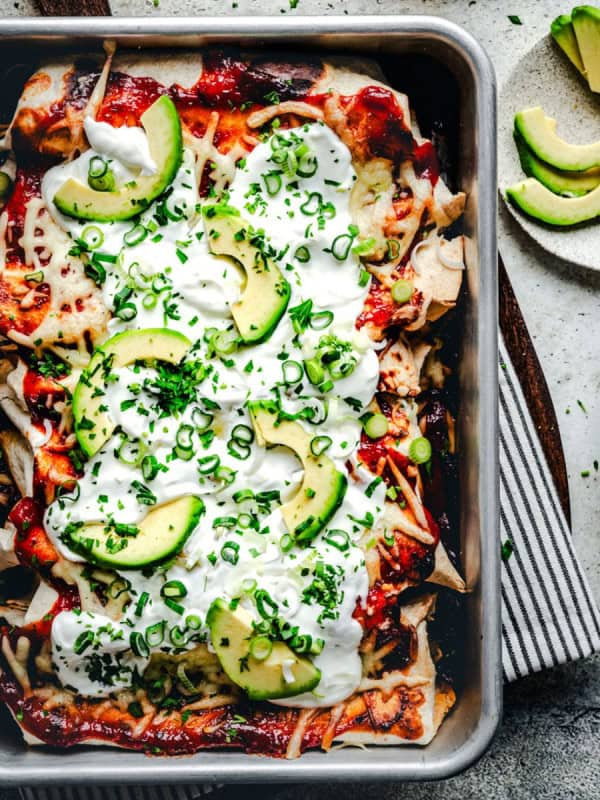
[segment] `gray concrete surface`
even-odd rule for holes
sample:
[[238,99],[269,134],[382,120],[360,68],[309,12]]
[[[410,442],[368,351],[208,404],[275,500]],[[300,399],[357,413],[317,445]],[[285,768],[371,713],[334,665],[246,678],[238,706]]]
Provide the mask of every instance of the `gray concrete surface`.
[[[462,775],[440,784],[370,786],[358,785],[299,787],[244,787],[225,790],[231,800],[254,798],[281,800],[357,800],[378,794],[388,800],[484,799],[500,800],[600,800],[600,656],[529,678],[505,689],[505,720],[495,743],[479,764]],[[600,478],[591,465],[600,455],[600,273],[583,272],[551,257],[535,246],[501,207],[500,212],[500,246],[544,368],[557,410],[569,468],[575,542],[595,592],[600,600]],[[151,0],[111,0],[115,15],[167,15],[316,14],[320,15],[406,13],[438,14],[462,25],[480,40],[493,59],[501,87],[512,66],[548,29],[551,20],[574,4],[566,0],[340,0],[300,0],[294,12],[289,7],[289,0],[161,0],[157,8]],[[0,0],[0,14],[12,16],[35,13],[34,0]],[[513,25],[507,15],[518,14],[523,25]],[[14,793],[0,793],[0,800],[15,800]],[[591,469],[591,476],[583,479],[580,472]],[[576,403],[582,401],[585,412]]]

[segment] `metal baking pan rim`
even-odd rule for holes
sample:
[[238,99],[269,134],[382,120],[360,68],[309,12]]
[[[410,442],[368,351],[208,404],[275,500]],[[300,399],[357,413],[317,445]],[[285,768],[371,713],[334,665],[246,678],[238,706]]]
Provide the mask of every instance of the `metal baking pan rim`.
[[[474,131],[477,176],[485,172],[486,181],[477,181],[477,259],[486,269],[479,279],[477,304],[486,318],[477,320],[479,342],[477,356],[478,385],[479,463],[478,492],[481,515],[480,546],[482,607],[478,634],[485,643],[481,656],[481,707],[479,718],[460,747],[433,755],[430,749],[411,746],[369,748],[367,753],[348,749],[327,754],[310,752],[293,762],[238,753],[203,751],[194,756],[149,759],[138,752],[94,749],[93,762],[89,746],[66,752],[33,749],[24,753],[0,746],[0,785],[161,783],[290,781],[425,780],[446,778],[463,770],[479,758],[490,744],[501,718],[500,562],[497,541],[498,508],[497,407],[497,341],[495,80],[493,67],[483,48],[463,29],[440,18],[424,16],[371,16],[337,17],[135,18],[25,18],[0,20],[0,41],[72,48],[74,43],[113,37],[125,45],[193,46],[208,37],[212,42],[246,40],[249,46],[291,39],[300,44],[318,45],[319,36],[326,36],[328,50],[343,47],[349,37],[363,38],[374,35],[393,39],[405,35],[422,45],[428,42],[450,46],[472,73],[476,93]],[[112,767],[102,763],[104,754]]]

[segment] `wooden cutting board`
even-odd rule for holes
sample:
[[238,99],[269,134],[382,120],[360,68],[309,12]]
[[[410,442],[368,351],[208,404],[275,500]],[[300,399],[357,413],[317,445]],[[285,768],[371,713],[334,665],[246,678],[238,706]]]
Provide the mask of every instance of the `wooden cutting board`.
[[[560,501],[569,525],[571,520],[567,471],[558,424],[553,404],[543,372],[502,260],[499,258],[499,306],[500,328],[517,374],[556,486]],[[111,12],[108,0],[36,0],[41,14],[48,16],[109,16]]]

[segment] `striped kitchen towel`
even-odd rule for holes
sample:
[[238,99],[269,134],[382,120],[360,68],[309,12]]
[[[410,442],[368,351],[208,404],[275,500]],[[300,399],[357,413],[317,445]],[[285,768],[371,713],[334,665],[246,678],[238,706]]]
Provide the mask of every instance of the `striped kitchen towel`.
[[[600,616],[589,586],[574,549],[571,535],[558,500],[551,476],[514,369],[502,340],[500,346],[500,486],[501,514],[500,535],[502,544],[510,541],[513,553],[503,562],[502,583],[503,607],[502,615],[504,675],[507,681],[600,651]],[[120,787],[26,788],[20,790],[23,800],[194,800],[220,787],[210,786]]]
[[548,467],[515,372],[502,340],[500,346],[500,425],[500,533],[502,541],[512,543],[512,554],[504,559],[502,574],[502,598],[503,663],[505,679],[511,681],[528,674],[600,651],[600,614],[573,545],[572,537],[560,505]]

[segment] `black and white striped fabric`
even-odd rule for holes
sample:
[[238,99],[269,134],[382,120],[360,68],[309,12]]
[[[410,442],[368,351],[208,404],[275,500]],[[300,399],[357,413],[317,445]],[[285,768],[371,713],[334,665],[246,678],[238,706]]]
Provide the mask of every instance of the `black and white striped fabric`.
[[548,467],[515,372],[502,341],[500,347],[500,529],[502,541],[510,540],[514,552],[502,565],[502,597],[503,663],[505,679],[511,681],[528,674],[600,651],[600,614],[574,548],[572,538],[561,508]]
[[[502,580],[503,611],[502,616],[504,675],[508,682],[542,669],[587,656],[600,650],[600,615],[584,573],[573,547],[572,537],[561,509],[551,476],[515,372],[502,341],[500,347],[500,496],[501,516],[500,533],[502,544],[509,539],[513,546],[512,554],[503,565]],[[22,800],[195,800],[221,787],[207,786],[172,786],[21,789]]]

